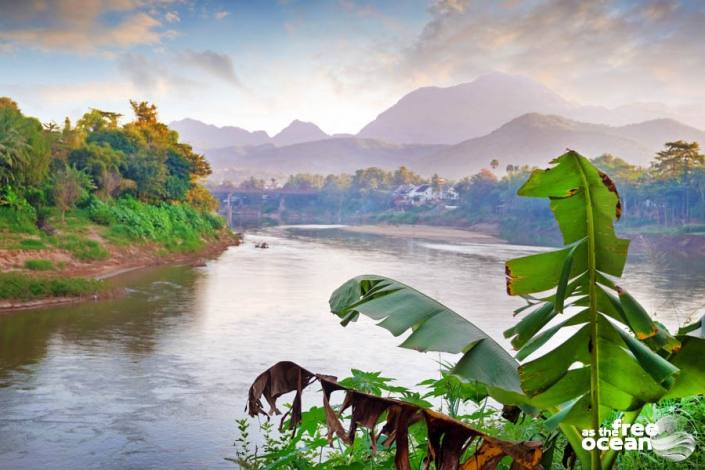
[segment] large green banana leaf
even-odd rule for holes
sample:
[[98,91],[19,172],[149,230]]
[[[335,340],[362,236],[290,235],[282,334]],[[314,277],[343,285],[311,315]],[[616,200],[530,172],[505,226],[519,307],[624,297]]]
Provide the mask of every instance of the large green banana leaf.
[[348,280],[333,293],[330,299],[331,311],[343,319],[342,323],[346,325],[361,314],[378,321],[378,325],[388,330],[395,336],[412,331],[400,346],[420,351],[436,351],[462,355],[453,372],[466,379],[480,382],[488,386],[492,396],[505,403],[520,403],[524,401],[517,370],[518,363],[504,348],[468,320],[437,301],[404,284],[389,278],[373,275],[364,275]]
[[[554,412],[552,420],[568,435],[578,435],[581,429],[598,428],[606,417],[615,410],[637,414],[644,404],[658,401],[662,397],[705,392],[704,367],[692,358],[694,352],[702,352],[702,344],[698,338],[690,338],[682,344],[661,325],[651,319],[643,307],[613,280],[621,276],[627,257],[628,241],[618,238],[614,229],[614,221],[620,217],[621,207],[616,187],[609,178],[576,152],[569,151],[553,161],[550,169],[535,170],[518,192],[522,196],[550,198],[550,207],[562,232],[565,248],[515,259],[506,262],[507,288],[509,295],[520,295],[529,300],[530,307],[516,310],[526,316],[505,333],[517,350],[519,359],[532,358],[519,367],[521,386],[534,405]],[[537,352],[553,338],[564,339],[558,346],[536,357]],[[593,456],[592,467],[599,468],[599,453]]]

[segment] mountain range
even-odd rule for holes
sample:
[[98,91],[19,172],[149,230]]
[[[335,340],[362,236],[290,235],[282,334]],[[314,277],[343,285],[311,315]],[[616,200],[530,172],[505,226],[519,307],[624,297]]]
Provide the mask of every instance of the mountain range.
[[231,168],[246,173],[285,175],[292,172],[336,173],[371,166],[393,169],[403,164],[425,175],[436,173],[452,178],[470,175],[487,166],[490,160],[497,159],[503,167],[507,164],[543,165],[569,147],[591,157],[611,153],[635,164],[646,165],[667,141],[681,139],[705,143],[705,132],[671,118],[657,117],[669,115],[667,107],[651,105],[633,105],[612,109],[574,104],[539,83],[524,77],[493,73],[470,82],[447,88],[433,87],[420,88],[406,95],[368,124],[356,135],[328,135],[313,123],[296,120],[271,138],[264,130],[251,132],[237,127],[215,127],[190,118],[170,123],[183,139],[204,153],[216,169]]
[[195,148],[201,151],[205,151],[209,149],[233,146],[241,147],[271,144],[278,146],[284,146],[329,138],[330,136],[324,132],[315,124],[298,120],[294,120],[284,129],[272,137],[264,130],[249,131],[239,127],[229,126],[219,127],[193,119],[188,118],[172,122],[168,125],[180,134],[181,139],[189,143]]
[[510,121],[487,135],[466,140],[458,144],[440,150],[427,160],[418,163],[415,169],[423,174],[430,174],[434,172],[454,178],[473,174],[487,166],[492,159],[497,159],[504,168],[508,164],[518,165],[544,166],[553,158],[563,153],[568,147],[592,158],[608,152],[635,164],[647,166],[666,141],[681,139],[705,143],[705,132],[670,119],[660,119],[622,126],[611,126],[574,121],[560,116],[528,113]]

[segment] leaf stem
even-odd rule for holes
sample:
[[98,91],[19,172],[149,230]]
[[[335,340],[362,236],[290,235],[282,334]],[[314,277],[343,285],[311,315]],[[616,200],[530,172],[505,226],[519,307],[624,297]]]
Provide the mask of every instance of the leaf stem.
[[[590,341],[591,351],[591,382],[590,397],[592,417],[592,424],[594,432],[598,434],[600,425],[599,408],[600,403],[598,337],[599,339],[596,281],[596,240],[594,216],[590,186],[582,160],[580,156],[574,155],[581,177],[585,193],[586,211],[586,226],[588,246],[588,286],[589,308],[591,320],[591,337]],[[591,453],[591,470],[601,470],[600,450],[596,448]]]

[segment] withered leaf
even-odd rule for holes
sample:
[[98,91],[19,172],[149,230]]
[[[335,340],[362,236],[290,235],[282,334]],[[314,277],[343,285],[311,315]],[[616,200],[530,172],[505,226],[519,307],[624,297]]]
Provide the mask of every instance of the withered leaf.
[[[398,470],[410,470],[408,433],[410,426],[424,419],[428,432],[428,452],[425,463],[427,469],[432,460],[437,470],[492,470],[507,455],[513,460],[511,470],[541,470],[542,442],[511,442],[492,437],[444,414],[432,411],[404,401],[362,393],[341,385],[331,376],[312,373],[292,362],[284,361],[276,364],[258,376],[249,391],[248,412],[253,417],[259,414],[271,415],[278,412],[275,401],[282,395],[292,391],[296,391],[288,427],[295,430],[301,420],[301,396],[303,389],[317,380],[322,388],[329,443],[335,434],[347,444],[353,443],[358,426],[368,428],[371,432],[373,449],[377,449],[377,442],[380,436],[386,436],[383,445],[388,447],[396,443],[395,465]],[[345,391],[345,396],[339,414],[330,406],[330,396],[337,391]],[[472,443],[478,443],[477,451],[461,465],[461,458]],[[349,429],[346,433],[341,418],[343,411],[351,409]],[[386,421],[380,432],[376,435],[375,427],[386,415]],[[264,412],[262,398],[271,406],[269,414]],[[280,429],[284,423],[286,415],[282,419]]]

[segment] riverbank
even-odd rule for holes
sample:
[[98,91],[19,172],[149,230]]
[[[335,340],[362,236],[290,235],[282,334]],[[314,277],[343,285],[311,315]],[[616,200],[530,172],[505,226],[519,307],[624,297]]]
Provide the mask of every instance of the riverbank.
[[[103,261],[89,262],[67,262],[62,268],[50,273],[35,273],[18,267],[17,261],[38,255],[24,251],[12,252],[0,249],[0,265],[4,278],[0,276],[0,290],[8,288],[2,283],[12,283],[14,288],[28,290],[40,293],[38,297],[29,299],[19,298],[0,299],[0,314],[52,305],[56,305],[108,298],[119,296],[121,293],[112,288],[106,280],[131,271],[163,265],[172,265],[187,264],[196,266],[202,264],[207,260],[218,256],[230,246],[238,246],[241,242],[240,236],[224,229],[217,237],[204,238],[202,248],[194,251],[184,252],[164,253],[155,243],[146,243],[123,247],[109,247],[110,256]],[[53,260],[71,258],[62,250],[42,250],[42,259]],[[59,292],[66,292],[68,295],[51,295],[57,288]]]
[[397,225],[381,224],[379,225],[353,225],[341,226],[340,229],[347,232],[368,234],[408,239],[411,238],[438,241],[468,243],[474,243],[501,244],[507,242],[498,236],[498,232],[496,227],[489,224],[483,224],[480,226],[472,226],[466,229],[426,225]]
[[0,312],[118,295],[110,287],[106,279],[131,270],[165,264],[200,263],[206,258],[218,255],[229,246],[239,244],[240,237],[224,226],[224,221],[217,216],[182,205],[167,205],[153,206],[135,201],[119,201],[113,204],[85,209],[74,209],[61,216],[55,213],[49,215],[42,230],[34,219],[23,220],[19,214],[3,209],[0,213],[0,306]]

